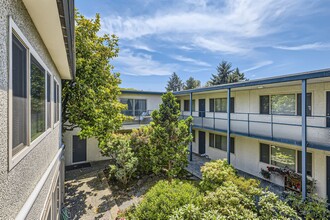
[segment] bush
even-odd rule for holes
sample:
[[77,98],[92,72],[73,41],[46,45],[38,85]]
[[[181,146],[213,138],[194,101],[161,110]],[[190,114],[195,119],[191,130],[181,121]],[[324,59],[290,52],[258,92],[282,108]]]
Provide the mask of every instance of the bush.
[[201,200],[200,194],[198,188],[188,182],[182,182],[178,180],[166,181],[161,180],[147,192],[142,201],[136,208],[132,210],[132,213],[128,215],[130,219],[146,219],[150,220],[155,219],[168,219],[172,215],[175,210],[187,204],[195,204],[198,206]]
[[180,208],[173,212],[173,215],[168,219],[173,220],[181,220],[185,219],[194,220],[224,220],[227,219],[223,216],[221,216],[219,212],[215,210],[205,211],[204,211],[199,207],[193,204],[189,204]]
[[302,199],[301,195],[298,195],[292,192],[290,192],[287,197],[286,201],[291,207],[297,211],[299,215],[305,219],[330,219],[330,212],[327,208],[327,204],[326,200],[322,199],[321,199],[316,195],[310,195],[304,202]]
[[134,154],[131,147],[130,146],[130,140],[128,135],[116,134],[118,135],[113,135],[112,139],[111,140],[108,144],[106,150],[106,151],[111,152],[110,154],[116,163],[110,166],[110,175],[125,185],[127,184],[136,170],[137,169],[138,161],[137,157]]
[[229,181],[220,186],[213,192],[209,192],[203,199],[203,205],[205,209],[209,211],[212,210],[217,210],[221,216],[225,216],[227,220],[228,219],[254,219],[258,216],[253,212],[256,210],[254,201],[249,197],[242,193],[236,185],[233,182]]
[[150,136],[153,130],[151,126],[143,126],[138,129],[133,129],[131,135],[131,146],[134,152],[138,159],[138,167],[137,171],[142,174],[147,174],[151,173],[153,168],[155,164],[153,163],[155,155],[155,149],[150,140]]
[[300,219],[297,214],[296,211],[287,204],[281,200],[278,196],[271,192],[264,192],[260,198],[258,205],[259,210],[259,217],[261,220],[278,219]]
[[202,176],[202,180],[200,184],[201,188],[204,190],[213,190],[222,185],[228,178],[236,175],[235,170],[232,166],[227,163],[227,160],[215,160],[217,161],[213,161],[205,163],[205,165],[201,167]]

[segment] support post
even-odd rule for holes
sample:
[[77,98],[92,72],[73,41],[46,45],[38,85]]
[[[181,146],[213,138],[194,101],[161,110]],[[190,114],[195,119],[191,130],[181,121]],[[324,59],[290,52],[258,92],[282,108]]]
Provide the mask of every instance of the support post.
[[[190,142],[189,145],[189,160],[192,161],[192,142]],[[192,91],[190,94],[190,109],[189,107],[190,112],[190,116],[192,116]],[[190,129],[190,133],[192,133],[192,124],[190,124],[189,131]]]
[[231,163],[230,158],[230,136],[231,132],[230,123],[231,121],[230,116],[231,108],[230,110],[231,102],[231,90],[229,87],[227,90],[227,161],[229,165]]
[[302,196],[303,200],[305,200],[307,196],[307,167],[306,163],[307,141],[306,114],[306,100],[307,86],[307,82],[304,78],[304,80],[302,80],[302,103],[301,107],[302,117]]

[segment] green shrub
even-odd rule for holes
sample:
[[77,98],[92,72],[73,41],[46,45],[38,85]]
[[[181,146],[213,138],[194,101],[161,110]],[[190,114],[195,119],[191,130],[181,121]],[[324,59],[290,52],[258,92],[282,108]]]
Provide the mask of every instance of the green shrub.
[[248,196],[254,197],[252,196],[257,196],[261,195],[262,191],[263,190],[259,187],[260,185],[260,181],[250,178],[252,179],[247,179],[243,177],[240,177],[236,175],[233,175],[228,177],[228,181],[230,181],[236,185],[241,192]]
[[302,199],[301,195],[298,195],[292,192],[290,193],[289,193],[286,199],[286,201],[291,207],[297,211],[300,216],[308,220],[309,219],[330,219],[330,212],[327,208],[327,204],[326,200],[320,198],[316,195],[310,195],[304,202]]
[[300,219],[296,211],[292,208],[286,203],[281,200],[278,196],[271,192],[263,192],[263,193],[260,197],[260,199],[258,205],[259,211],[258,209],[259,214],[259,218],[262,220],[277,219]]
[[173,220],[182,220],[186,219],[193,220],[223,220],[227,219],[225,217],[220,215],[220,213],[216,210],[203,211],[201,208],[193,204],[189,204],[180,208],[173,212],[173,215],[168,219]]
[[236,185],[233,182],[229,181],[228,182],[224,182],[222,186],[218,187],[214,192],[208,192],[206,196],[203,199],[203,207],[207,210],[217,210],[221,216],[225,216],[227,220],[228,219],[254,219],[258,216],[254,213],[255,209],[256,211],[254,202],[251,198],[242,193]]
[[194,204],[198,205],[201,200],[200,194],[198,188],[188,182],[182,182],[178,180],[166,181],[161,180],[147,192],[142,201],[135,209],[133,209],[132,213],[128,215],[130,219],[144,219],[148,220],[157,219],[168,219],[172,215],[175,210],[187,204]]
[[107,147],[103,149],[108,152],[109,156],[110,156],[114,159],[115,163],[115,164],[110,165],[110,173],[111,177],[114,177],[119,181],[125,185],[127,184],[136,170],[137,169],[138,161],[137,157],[134,154],[131,147],[130,146],[130,139],[128,135],[116,134],[118,135],[113,135],[111,141],[108,143]]
[[202,176],[202,180],[200,184],[201,188],[204,190],[213,190],[215,189],[226,181],[230,177],[232,177],[236,175],[235,170],[232,166],[227,163],[227,160],[215,160],[217,161],[213,161],[205,163],[205,165],[201,167]]
[[154,157],[156,156],[154,147],[151,143],[150,138],[150,136],[153,130],[151,126],[143,126],[138,129],[133,129],[131,135],[131,146],[134,152],[138,159],[138,167],[137,171],[142,174],[147,174],[152,172],[154,165],[156,165],[152,162],[155,161]]

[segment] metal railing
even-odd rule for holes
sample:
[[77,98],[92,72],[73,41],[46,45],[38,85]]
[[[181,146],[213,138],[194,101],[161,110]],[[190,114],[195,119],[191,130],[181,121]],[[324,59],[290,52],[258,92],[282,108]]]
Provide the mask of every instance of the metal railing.
[[[231,113],[231,132],[235,134],[253,137],[299,145],[301,144],[301,135],[302,117],[298,115],[272,114],[244,113]],[[319,148],[330,148],[330,116],[321,116],[314,115],[310,116],[307,116],[307,140],[309,144]],[[193,122],[194,127],[197,127],[214,130],[222,132],[226,132],[227,128],[227,112],[221,112],[193,111],[192,115],[194,119]],[[187,117],[191,114],[188,112],[182,112],[182,119]]]
[[152,121],[151,114],[153,110],[138,111],[124,110],[122,113],[125,115],[131,117],[122,123],[124,124],[122,125],[140,124],[148,124]]

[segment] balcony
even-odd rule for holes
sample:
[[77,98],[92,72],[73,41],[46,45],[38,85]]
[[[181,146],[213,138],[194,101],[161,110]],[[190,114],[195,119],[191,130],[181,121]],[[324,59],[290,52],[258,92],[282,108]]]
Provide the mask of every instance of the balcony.
[[[286,143],[301,146],[302,130],[301,128],[302,120],[301,116],[291,115],[265,115],[254,113],[231,113],[231,133],[238,135],[268,140]],[[307,137],[308,147],[327,150],[330,150],[330,127],[327,127],[327,122],[330,118],[329,116],[309,116],[307,119]],[[227,113],[215,112],[192,112],[193,120],[193,127],[222,132],[227,132]],[[182,112],[182,119],[187,117],[191,114],[188,112]]]
[[123,122],[123,125],[122,130],[129,130],[134,128],[138,128],[142,125],[144,125],[148,124],[152,121],[151,114],[153,110],[139,111],[132,111],[126,110],[122,112],[125,115],[130,117],[131,118]]

